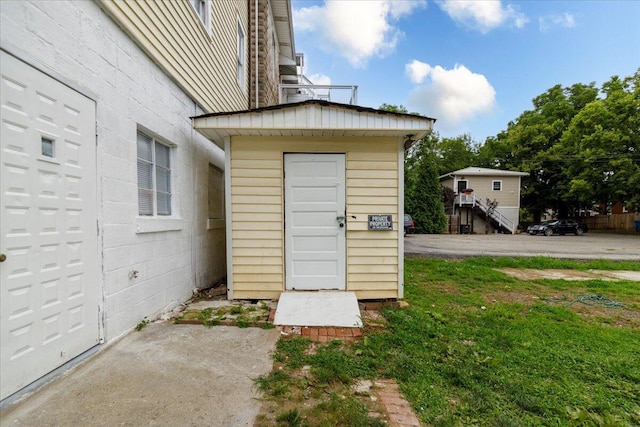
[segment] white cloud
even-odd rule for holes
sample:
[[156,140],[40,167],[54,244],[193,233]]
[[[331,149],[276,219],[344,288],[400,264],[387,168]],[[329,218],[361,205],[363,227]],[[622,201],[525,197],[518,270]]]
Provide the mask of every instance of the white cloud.
[[[496,105],[495,90],[483,74],[474,73],[463,65],[455,65],[453,69],[448,70],[440,66],[433,67],[415,60],[411,63],[406,65],[406,69],[413,81],[423,81],[425,77],[430,77],[430,82],[413,89],[409,96],[408,105],[410,110],[418,111],[426,115],[437,119],[439,127],[445,130],[450,130],[467,120],[472,119],[479,115],[490,112]],[[424,78],[413,80],[417,76],[410,73],[417,69],[421,72],[427,70]]]
[[423,82],[426,77],[432,69],[430,65],[423,62],[417,60],[413,60],[413,61],[405,65],[405,70],[407,74],[410,78],[413,83],[419,84]]
[[479,30],[480,32],[485,33],[504,25],[512,25],[518,28],[522,28],[528,22],[528,18],[523,13],[519,12],[511,5],[504,6],[500,0],[437,0],[438,6],[454,20],[473,29]]
[[551,15],[538,18],[539,23],[539,27],[540,31],[546,31],[553,27],[560,27],[570,29],[575,27],[576,25],[574,16],[568,13],[562,13],[564,14]]
[[313,74],[307,77],[313,84],[318,85],[331,85],[332,81],[330,77],[322,74]]
[[336,52],[347,59],[352,66],[359,68],[365,66],[371,57],[383,57],[394,50],[399,40],[403,35],[399,28],[393,25],[395,21],[426,5],[426,0],[405,1],[391,0],[325,0],[324,5],[305,7],[293,11],[295,31],[305,31],[314,33],[319,39],[320,46],[325,50],[331,52]]

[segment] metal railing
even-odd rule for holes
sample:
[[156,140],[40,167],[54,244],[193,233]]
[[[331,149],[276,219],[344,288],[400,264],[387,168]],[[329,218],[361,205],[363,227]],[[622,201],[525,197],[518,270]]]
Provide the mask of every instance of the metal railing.
[[491,212],[487,203],[487,199],[481,197],[474,193],[470,194],[458,194],[458,203],[460,207],[468,205],[478,206],[485,214],[488,218],[492,219],[501,227],[505,228],[514,234],[516,228],[514,222],[512,221],[501,213],[498,208],[492,211]]
[[357,105],[357,90],[358,86],[352,85],[326,85],[304,84],[279,84],[279,103],[282,104],[306,101],[306,100],[315,99],[353,105]]

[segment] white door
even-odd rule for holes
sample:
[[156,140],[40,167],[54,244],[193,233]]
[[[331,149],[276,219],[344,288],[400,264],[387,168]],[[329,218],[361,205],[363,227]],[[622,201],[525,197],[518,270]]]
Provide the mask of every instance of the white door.
[[0,398],[3,399],[97,344],[99,340],[98,298],[99,294],[97,247],[95,102],[5,52],[1,52],[0,233],[0,327]]
[[346,222],[345,217],[345,154],[285,154],[285,226],[286,290],[309,290],[332,289],[344,290],[346,286],[345,251]]

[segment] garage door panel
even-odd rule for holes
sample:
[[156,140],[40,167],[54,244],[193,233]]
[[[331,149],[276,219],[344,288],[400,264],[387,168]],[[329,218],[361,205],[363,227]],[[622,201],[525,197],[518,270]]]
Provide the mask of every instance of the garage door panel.
[[90,348],[99,342],[98,306],[99,302],[96,220],[97,216],[96,189],[95,102],[2,51],[2,101],[1,145],[0,226],[0,251],[8,257],[0,264],[1,370],[1,400]]

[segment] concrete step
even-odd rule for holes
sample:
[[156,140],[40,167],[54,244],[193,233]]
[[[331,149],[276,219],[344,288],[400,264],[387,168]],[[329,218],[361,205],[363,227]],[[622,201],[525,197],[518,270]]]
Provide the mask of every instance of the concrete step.
[[362,327],[362,322],[357,298],[354,292],[334,291],[297,291],[281,293],[278,303],[273,324],[282,326],[351,327]]

